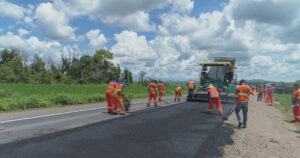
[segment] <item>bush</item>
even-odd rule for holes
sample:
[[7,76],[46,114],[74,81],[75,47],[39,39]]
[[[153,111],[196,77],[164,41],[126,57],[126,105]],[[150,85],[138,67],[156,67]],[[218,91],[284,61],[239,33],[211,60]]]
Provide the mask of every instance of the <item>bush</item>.
[[66,105],[75,104],[76,102],[76,97],[71,95],[65,94],[58,94],[55,98],[55,99],[54,103],[57,104]]
[[12,93],[11,92],[6,90],[0,89],[0,98],[2,98],[7,97],[12,95]]
[[[48,99],[40,97],[41,96],[38,96],[34,95],[36,96],[31,96],[27,98],[26,99],[25,103],[26,109],[31,108],[46,107],[51,105],[51,103]],[[20,105],[22,105],[21,103]]]

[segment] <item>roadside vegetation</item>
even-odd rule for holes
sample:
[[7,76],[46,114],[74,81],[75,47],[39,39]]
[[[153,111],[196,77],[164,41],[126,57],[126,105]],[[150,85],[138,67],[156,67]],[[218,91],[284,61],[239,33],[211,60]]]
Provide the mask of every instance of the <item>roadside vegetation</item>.
[[[291,100],[291,94],[274,94],[274,100],[279,103],[275,103],[274,106],[279,109],[288,120],[294,120],[293,109],[293,108]],[[295,123],[295,124],[297,127],[297,131],[300,132],[300,123]]]
[[[14,83],[0,83],[0,111],[10,111],[15,110],[37,108],[42,107],[57,106],[72,105],[76,104],[93,103],[105,101],[105,92],[107,87],[107,83],[97,84],[76,84],[72,85],[62,84],[36,84]],[[135,83],[128,85],[124,90],[126,98],[127,97],[130,99],[144,98],[148,97],[147,86],[143,85],[139,83]],[[174,95],[175,88],[180,85],[186,87],[184,83],[165,83],[166,92],[165,95]],[[187,89],[184,89],[183,93],[187,95]]]

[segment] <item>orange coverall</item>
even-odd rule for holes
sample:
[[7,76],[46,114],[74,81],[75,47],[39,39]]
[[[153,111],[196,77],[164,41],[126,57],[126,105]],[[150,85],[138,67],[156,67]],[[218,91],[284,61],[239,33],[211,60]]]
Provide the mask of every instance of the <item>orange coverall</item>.
[[223,112],[221,102],[219,95],[220,92],[218,91],[216,87],[212,87],[208,89],[209,97],[210,97],[209,102],[208,113],[211,113],[213,108],[213,105],[216,105],[218,110],[221,115],[223,115]]
[[117,86],[118,84],[115,82],[110,82],[108,85],[108,87],[106,91],[106,97],[108,109],[108,113],[111,113],[114,107],[113,105],[112,98],[112,94]]
[[122,94],[123,96],[123,84],[121,84],[117,86],[115,90],[112,94],[112,99],[114,106],[115,104],[113,111],[114,114],[118,113],[117,112],[118,109],[120,113],[120,115],[124,115],[125,114],[123,104],[121,97]]
[[164,88],[164,84],[163,83],[159,83],[158,85],[159,95],[159,101],[162,101],[163,93],[165,89]]
[[266,104],[268,101],[268,89],[266,88],[264,88],[264,92],[265,100]]
[[150,84],[149,82],[148,88],[149,96],[149,100],[147,104],[148,105],[150,105],[152,98],[154,101],[154,105],[157,106],[157,86],[155,82],[151,82]]
[[180,101],[181,94],[182,90],[182,87],[177,87],[175,90],[175,97],[174,99],[175,103],[177,98],[177,101],[181,102]]
[[300,122],[300,89],[297,89],[296,91],[295,89],[292,95],[293,109],[293,111],[295,119],[295,121]]

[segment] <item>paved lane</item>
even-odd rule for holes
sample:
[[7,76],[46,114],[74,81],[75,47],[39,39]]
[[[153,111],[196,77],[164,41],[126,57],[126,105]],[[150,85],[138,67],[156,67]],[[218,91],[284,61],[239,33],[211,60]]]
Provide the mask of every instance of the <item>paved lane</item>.
[[[22,140],[22,139],[34,137],[42,135],[82,126],[110,119],[117,118],[121,116],[109,115],[106,112],[106,107],[104,103],[100,105],[96,105],[92,107],[70,107],[66,110],[59,111],[60,108],[56,108],[55,112],[51,108],[41,112],[38,111],[29,113],[32,115],[27,114],[28,112],[24,112],[24,117],[22,113],[20,113],[13,118],[9,116],[11,118],[2,120],[1,124],[6,128],[0,131],[0,144]],[[148,110],[154,107],[146,107],[146,99],[142,100],[134,101],[130,112],[135,112],[143,110]],[[162,107],[171,105],[175,103],[171,101],[173,97],[165,97],[165,101],[158,103]],[[48,110],[51,113],[44,113]],[[132,113],[126,113],[129,115]]]
[[[174,158],[189,157],[206,157],[223,156],[217,147],[231,142],[230,137],[233,129],[221,127],[222,119],[219,115],[206,113],[207,109],[207,103],[189,103],[191,102],[141,112],[133,113],[129,116],[105,121],[78,128],[46,135],[12,143],[0,145],[0,157],[29,157],[27,158],[41,157],[45,158],[50,157],[85,157],[118,158],[151,158],[170,157]],[[234,106],[230,104],[223,104],[224,112],[227,112]],[[217,113],[216,108],[214,112]]]

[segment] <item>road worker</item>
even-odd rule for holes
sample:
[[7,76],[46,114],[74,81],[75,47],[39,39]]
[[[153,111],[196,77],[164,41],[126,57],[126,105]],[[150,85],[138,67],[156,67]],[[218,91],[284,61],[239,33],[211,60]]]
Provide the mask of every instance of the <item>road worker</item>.
[[193,97],[193,93],[195,89],[195,82],[192,80],[190,80],[187,85],[188,89],[189,89],[188,94],[188,98],[192,98]]
[[[246,128],[247,126],[247,120],[248,106],[248,102],[250,94],[254,94],[253,93],[250,87],[246,85],[245,79],[240,81],[240,86],[238,86],[235,92],[235,99],[237,102],[236,106],[235,111],[237,117],[238,123],[239,121],[238,128],[240,128],[243,124],[243,128]],[[243,116],[243,123],[241,120],[239,113],[242,108]]]
[[158,85],[159,97],[159,99],[160,103],[162,100],[163,94],[165,90],[164,85],[162,81],[160,81]]
[[123,86],[124,88],[123,84],[119,84],[115,89],[113,93],[112,94],[112,99],[114,107],[112,113],[113,114],[117,114],[118,109],[120,114],[121,115],[125,115],[123,104],[123,102],[121,98],[121,97],[126,100],[127,100],[124,95],[123,92]]
[[262,101],[263,91],[264,91],[263,87],[259,87],[258,90],[258,92],[257,101],[260,102]]
[[0,130],[3,130],[4,128],[1,124],[0,122]]
[[268,91],[266,86],[264,86],[264,93],[265,101],[267,104],[268,100]]
[[157,81],[155,79],[154,81],[149,83],[147,88],[149,93],[149,100],[147,104],[147,106],[151,106],[150,105],[152,99],[154,100],[154,104],[156,108],[158,106],[157,103],[157,84],[156,86]]
[[117,84],[118,86],[117,81],[114,80],[114,81],[109,82],[108,87],[106,91],[107,108],[108,113],[111,113],[113,110],[114,106],[112,100],[112,94],[117,86]]
[[300,91],[299,86],[298,84],[294,84],[294,90],[292,95],[293,111],[295,119],[293,122],[300,122]]
[[214,86],[211,84],[209,84],[207,88],[208,88],[209,102],[208,113],[211,113],[213,109],[213,106],[216,105],[220,115],[223,115],[223,113],[220,97],[220,90],[219,90]]
[[180,101],[181,93],[183,89],[183,88],[184,87],[180,86],[176,88],[175,91],[175,95],[174,102],[176,102],[176,99],[179,103]]
[[268,87],[268,104],[269,106],[273,106],[273,99],[274,89],[270,84]]

